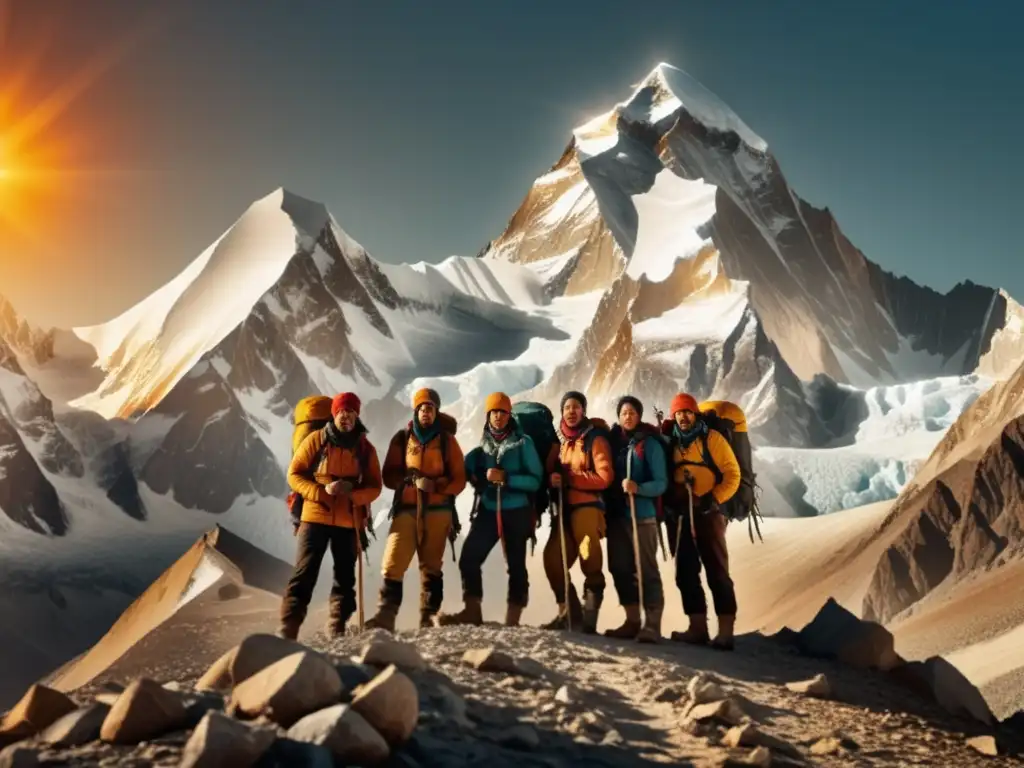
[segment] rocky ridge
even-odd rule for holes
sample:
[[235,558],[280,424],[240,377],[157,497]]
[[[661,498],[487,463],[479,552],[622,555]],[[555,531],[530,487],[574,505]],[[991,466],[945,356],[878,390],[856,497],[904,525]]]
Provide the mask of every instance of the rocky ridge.
[[495,766],[814,765],[1017,765],[1005,752],[1019,749],[1011,722],[995,728],[921,695],[921,688],[891,671],[904,668],[892,652],[892,637],[826,605],[816,622],[787,638],[740,637],[735,655],[669,643],[643,647],[598,637],[491,626],[424,629],[395,638],[378,631],[331,639],[318,634],[308,646],[262,634],[251,635],[204,668],[166,657],[146,677],[99,680],[68,695],[35,685],[0,724],[0,765],[140,766],[277,765]]

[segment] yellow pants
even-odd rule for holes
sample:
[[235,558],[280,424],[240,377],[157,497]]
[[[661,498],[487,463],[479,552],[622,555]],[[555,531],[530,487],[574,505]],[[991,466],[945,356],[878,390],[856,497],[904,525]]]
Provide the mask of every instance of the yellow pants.
[[[600,542],[606,535],[605,515],[601,509],[594,507],[581,507],[569,512],[568,525],[565,530],[566,550],[568,567],[572,568],[578,557],[584,578],[584,594],[594,594],[600,601],[606,585],[603,569],[603,555]],[[543,560],[546,574],[560,606],[566,603],[564,577],[558,523],[556,518],[543,553]],[[578,599],[573,588],[569,594],[574,601]],[[583,546],[585,539],[588,545]]]
[[451,512],[446,510],[425,510],[422,517],[422,540],[418,542],[415,510],[401,510],[393,517],[387,540],[383,561],[383,575],[386,582],[397,582],[400,586],[415,554],[418,558],[421,577],[421,610],[436,613],[440,608],[443,598],[442,564],[452,522]]

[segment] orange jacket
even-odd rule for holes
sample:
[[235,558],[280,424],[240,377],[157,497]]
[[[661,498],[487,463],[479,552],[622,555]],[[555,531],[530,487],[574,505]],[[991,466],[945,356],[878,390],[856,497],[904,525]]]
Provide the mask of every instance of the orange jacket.
[[[602,492],[614,482],[614,466],[609,442],[602,434],[588,439],[588,433],[597,425],[605,428],[605,422],[592,418],[590,423],[578,438],[570,440],[557,429],[560,445],[553,448],[548,458],[547,469],[549,474],[560,472],[565,476],[564,502],[567,509],[589,506],[604,508]],[[585,449],[589,442],[590,456]]]
[[693,491],[695,499],[710,493],[721,504],[727,502],[739,489],[741,476],[739,464],[729,443],[718,431],[710,430],[707,436],[708,451],[723,477],[721,483],[716,485],[714,472],[705,464],[702,449],[703,437],[698,437],[685,449],[676,443],[673,452],[673,482],[676,486],[673,499],[686,499],[685,475],[688,470],[693,479]]
[[[370,504],[380,496],[382,489],[381,469],[375,448],[366,441],[366,466],[360,467],[358,449],[347,449],[328,444],[317,467],[312,466],[325,441],[325,433],[323,429],[310,433],[300,445],[289,466],[288,481],[291,489],[303,497],[301,520],[305,522],[325,524],[349,528],[356,527],[352,507],[361,508],[361,520],[365,523]],[[332,497],[324,490],[327,484],[336,479],[347,479],[355,485],[354,491],[347,495],[339,494]]]
[[[454,435],[443,430],[422,446],[411,429],[407,428],[396,433],[390,442],[382,473],[384,485],[390,489],[401,492],[400,507],[416,507],[416,486],[406,484],[405,479],[410,470],[416,469],[421,475],[435,480],[435,491],[427,495],[424,501],[424,508],[440,508],[451,509],[453,505],[450,498],[458,495],[466,486],[464,455]],[[443,460],[441,440],[447,441],[447,469]]]

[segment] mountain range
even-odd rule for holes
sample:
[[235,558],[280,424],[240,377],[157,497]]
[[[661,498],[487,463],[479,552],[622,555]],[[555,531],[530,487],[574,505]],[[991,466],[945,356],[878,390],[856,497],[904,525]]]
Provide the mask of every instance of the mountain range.
[[562,156],[535,181],[503,232],[474,256],[399,264],[375,260],[322,205],[281,188],[258,200],[174,279],[115,318],[94,327],[35,329],[0,298],[0,544],[7,573],[40,590],[39,562],[52,563],[53,595],[36,622],[26,622],[25,638],[49,621],[85,572],[103,575],[95,589],[123,601],[181,552],[180,544],[217,522],[278,558],[290,559],[291,537],[283,506],[293,406],[308,393],[356,390],[372,437],[380,446],[408,415],[411,390],[432,385],[461,425],[459,439],[471,445],[482,422],[482,398],[493,389],[554,406],[565,389],[586,390],[593,412],[609,416],[617,396],[633,392],[653,409],[682,388],[704,399],[731,399],[743,405],[751,425],[766,516],[811,516],[896,498],[889,522],[894,538],[878,565],[865,611],[887,621],[925,597],[937,585],[1015,550],[1021,540],[1018,485],[1024,466],[1020,428],[1024,311],[1005,291],[965,281],[944,294],[883,270],[846,239],[832,213],[800,198],[765,143],[725,104],[681,70],[659,63],[622,103],[574,130]]

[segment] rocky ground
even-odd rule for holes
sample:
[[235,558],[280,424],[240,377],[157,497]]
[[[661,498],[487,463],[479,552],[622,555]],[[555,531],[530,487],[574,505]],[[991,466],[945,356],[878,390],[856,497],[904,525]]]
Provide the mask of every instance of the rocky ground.
[[[178,655],[162,654],[163,665],[123,664],[63,701],[60,694],[40,696],[38,722],[65,715],[55,726],[6,748],[0,757],[0,767],[37,765],[98,766],[186,765],[326,766],[367,763],[395,766],[453,766],[842,765],[1017,765],[1002,731],[997,745],[991,728],[952,715],[882,673],[800,655],[793,647],[761,636],[741,636],[735,654],[666,643],[650,646],[572,634],[488,626],[426,629],[400,635],[400,645],[379,632],[333,640],[317,633],[303,646],[260,635],[210,665],[211,650],[200,642],[211,630],[181,637]],[[17,736],[15,707],[0,730]],[[131,683],[142,675],[154,683]]]

